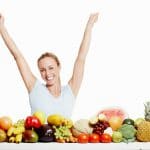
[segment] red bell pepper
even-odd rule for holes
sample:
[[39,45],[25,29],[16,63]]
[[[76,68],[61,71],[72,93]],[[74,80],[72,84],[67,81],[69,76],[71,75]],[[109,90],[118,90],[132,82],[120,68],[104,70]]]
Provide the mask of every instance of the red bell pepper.
[[39,128],[41,127],[41,123],[39,119],[37,117],[33,116],[28,116],[25,121],[25,127],[26,129]]

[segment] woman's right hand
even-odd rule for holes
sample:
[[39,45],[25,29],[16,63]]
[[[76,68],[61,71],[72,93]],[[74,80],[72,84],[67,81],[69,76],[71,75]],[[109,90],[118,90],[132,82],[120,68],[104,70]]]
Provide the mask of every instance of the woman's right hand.
[[4,24],[4,16],[3,18],[2,14],[0,14],[0,30],[1,28]]

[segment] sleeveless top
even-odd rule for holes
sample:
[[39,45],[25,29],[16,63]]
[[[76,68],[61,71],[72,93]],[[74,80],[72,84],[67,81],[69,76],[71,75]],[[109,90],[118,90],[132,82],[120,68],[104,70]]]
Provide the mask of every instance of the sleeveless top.
[[59,114],[65,116],[63,117],[71,118],[72,113],[75,102],[75,96],[74,96],[70,86],[68,83],[66,86],[62,86],[61,89],[61,95],[58,97],[57,98],[52,95],[48,90],[46,86],[43,84],[37,79],[33,88],[29,94],[29,100],[31,108],[31,114],[32,114],[36,111],[41,111],[45,112],[46,116],[48,116],[52,114]]

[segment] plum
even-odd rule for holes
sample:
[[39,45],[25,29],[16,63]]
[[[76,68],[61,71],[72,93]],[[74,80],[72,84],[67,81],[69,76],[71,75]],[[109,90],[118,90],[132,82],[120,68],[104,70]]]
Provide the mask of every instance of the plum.
[[45,124],[44,124],[38,129],[36,129],[36,131],[39,136],[39,141],[42,142],[51,142],[55,141],[54,130],[51,125]]

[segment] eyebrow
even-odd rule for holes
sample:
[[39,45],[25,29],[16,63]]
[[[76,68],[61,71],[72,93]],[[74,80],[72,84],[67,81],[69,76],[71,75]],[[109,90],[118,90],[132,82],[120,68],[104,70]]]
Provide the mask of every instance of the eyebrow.
[[[53,65],[49,65],[48,67],[55,67]],[[39,67],[39,69],[44,69],[46,69],[42,67],[42,68]]]

